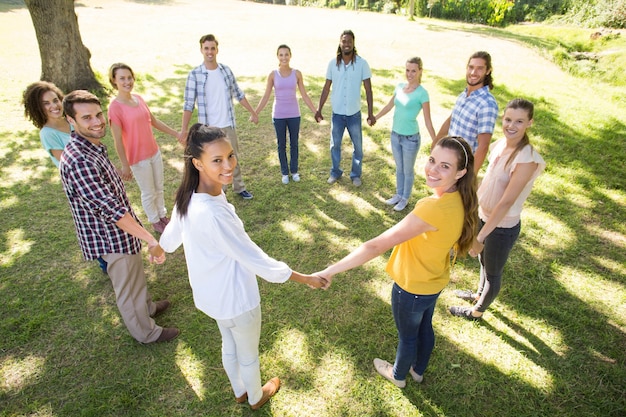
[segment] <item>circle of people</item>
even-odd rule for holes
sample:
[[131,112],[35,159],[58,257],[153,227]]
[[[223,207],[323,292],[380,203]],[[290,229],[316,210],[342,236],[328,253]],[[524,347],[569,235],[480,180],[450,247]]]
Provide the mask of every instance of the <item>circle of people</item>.
[[[373,362],[376,372],[402,389],[408,376],[421,383],[436,341],[431,320],[438,297],[449,281],[451,254],[479,256],[480,272],[476,290],[456,290],[455,295],[471,304],[449,307],[450,314],[470,320],[479,320],[500,291],[504,266],[520,232],[520,214],[534,182],[545,168],[545,162],[529,142],[528,130],[533,124],[534,105],[521,97],[508,102],[502,117],[503,138],[491,143],[499,107],[492,94],[493,74],[491,56],[483,50],[472,54],[466,65],[466,86],[437,134],[432,125],[428,92],[421,84],[423,66],[420,57],[409,58],[405,64],[406,81],[398,83],[388,103],[374,116],[370,66],[356,51],[354,33],[348,29],[341,34],[335,58],[329,62],[319,104],[315,107],[305,88],[302,72],[290,66],[291,50],[286,44],[277,48],[278,67],[268,75],[265,92],[255,109],[250,105],[229,67],[217,61],[218,39],[212,34],[202,36],[199,43],[204,62],[189,73],[185,86],[182,126],[178,132],[155,117],[139,94],[132,93],[136,76],[127,64],[112,64],[108,77],[117,93],[106,113],[122,169],[113,166],[101,141],[106,133],[106,121],[99,98],[81,89],[65,95],[53,84],[43,81],[29,85],[22,96],[26,115],[40,131],[41,143],[59,170],[72,213],[81,250],[86,260],[96,259],[113,284],[118,308],[129,333],[140,343],[164,342],[178,337],[180,329],[158,327],[153,318],[171,306],[168,300],[153,301],[148,293],[141,255],[141,241],[147,241],[151,262],[162,263],[168,253],[183,245],[195,306],[216,321],[222,337],[222,361],[236,401],[258,409],[280,389],[280,378],[274,377],[262,386],[259,359],[261,320],[260,297],[256,275],[274,284],[291,280],[316,288],[328,288],[335,275],[363,264],[393,248],[385,270],[393,280],[391,307],[399,338],[394,363],[377,358]],[[323,119],[322,110],[330,94],[332,108],[330,146],[332,165],[327,183],[334,184],[344,175],[340,167],[342,138],[347,129],[353,148],[350,176],[353,186],[361,186],[363,153],[362,142],[361,83],[365,91],[369,126],[394,109],[390,143],[396,167],[396,191],[385,203],[400,212],[407,207],[414,182],[414,168],[421,141],[417,118],[421,110],[433,145],[424,169],[425,180],[433,195],[418,200],[412,211],[396,224],[324,270],[308,275],[293,270],[286,264],[270,257],[251,240],[224,191],[229,184],[242,199],[254,198],[244,185],[238,161],[239,150],[233,105],[236,99],[249,113],[254,124],[274,92],[272,115],[283,184],[299,180],[298,147],[301,116],[296,89],[319,123]],[[185,147],[183,177],[169,218],[163,201],[163,161],[152,127],[174,137]],[[143,210],[161,240],[143,227],[129,202],[122,182],[134,177],[140,189]],[[477,174],[487,157],[489,165],[478,188]],[[188,128],[196,105],[198,122]],[[289,135],[289,159],[287,155],[287,131]]]

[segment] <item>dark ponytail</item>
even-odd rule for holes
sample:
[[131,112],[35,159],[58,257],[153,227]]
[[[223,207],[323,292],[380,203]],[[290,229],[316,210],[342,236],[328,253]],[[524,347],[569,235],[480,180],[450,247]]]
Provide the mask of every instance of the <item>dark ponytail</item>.
[[225,132],[218,128],[196,123],[191,128],[188,134],[186,147],[184,153],[184,158],[183,177],[180,185],[176,193],[175,202],[179,216],[182,218],[187,214],[189,204],[191,197],[198,187],[199,183],[199,172],[193,164],[193,158],[200,159],[203,152],[204,145],[219,139],[226,138]]

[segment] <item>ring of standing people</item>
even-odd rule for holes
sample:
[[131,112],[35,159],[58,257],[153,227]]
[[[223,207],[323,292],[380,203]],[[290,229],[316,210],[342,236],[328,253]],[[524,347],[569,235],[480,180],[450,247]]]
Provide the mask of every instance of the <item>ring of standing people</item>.
[[[185,85],[181,127],[178,132],[155,117],[141,97],[133,92],[135,77],[130,65],[114,63],[109,70],[110,83],[117,92],[105,117],[98,97],[80,89],[65,95],[52,83],[41,81],[29,85],[22,96],[25,114],[40,131],[41,144],[58,168],[74,221],[79,244],[85,260],[97,259],[112,283],[119,312],[131,336],[142,344],[175,340],[181,330],[157,326],[153,318],[170,307],[169,300],[152,301],[148,291],[141,255],[142,241],[147,241],[150,261],[159,264],[165,261],[165,252],[173,252],[183,245],[195,306],[216,322],[222,338],[222,360],[236,403],[249,403],[253,411],[261,407],[280,389],[281,379],[275,376],[262,385],[259,357],[261,310],[257,276],[274,283],[292,281],[327,290],[336,275],[360,266],[392,249],[386,270],[392,280],[391,307],[399,338],[394,363],[376,357],[372,362],[378,374],[402,389],[408,377],[421,384],[436,340],[432,322],[437,299],[449,282],[452,257],[468,254],[479,258],[480,272],[476,291],[458,289],[454,294],[474,306],[450,306],[450,314],[470,320],[480,320],[501,289],[504,266],[519,235],[521,211],[536,179],[547,165],[531,145],[528,132],[533,123],[534,104],[522,98],[509,101],[502,117],[503,138],[491,143],[499,107],[493,95],[493,68],[490,54],[480,50],[469,57],[466,68],[466,87],[436,134],[432,124],[429,94],[422,84],[423,61],[417,56],[405,61],[405,81],[399,82],[387,104],[374,115],[370,66],[357,52],[353,31],[342,31],[335,56],[329,63],[317,108],[308,94],[302,72],[291,67],[292,48],[282,43],[276,51],[279,66],[268,74],[264,95],[253,109],[230,67],[218,62],[219,44],[214,34],[203,35],[198,43],[204,61],[188,73]],[[275,129],[281,184],[300,181],[299,158],[300,114],[297,91],[318,123],[325,119],[322,112],[329,95],[331,104],[329,151],[331,166],[327,183],[331,185],[342,179],[341,156],[343,135],[347,129],[353,148],[349,178],[355,187],[362,186],[363,152],[362,117],[362,89],[365,93],[369,127],[394,109],[389,142],[396,167],[395,192],[384,202],[399,213],[409,207],[421,137],[417,120],[420,111],[433,144],[424,169],[425,182],[432,194],[419,200],[402,220],[323,270],[307,275],[295,271],[283,262],[271,258],[251,240],[224,191],[231,185],[235,194],[248,201],[254,198],[243,182],[234,105],[235,100],[247,110],[254,125],[274,93],[271,118]],[[163,193],[163,161],[152,127],[173,137],[184,147],[184,169],[170,218],[167,214]],[[129,201],[122,181],[137,180],[145,215],[160,239],[144,228]],[[106,145],[102,143],[108,119],[121,167],[116,168],[108,158]],[[479,187],[477,176],[486,158],[489,164]],[[197,122],[188,129],[197,105]]]

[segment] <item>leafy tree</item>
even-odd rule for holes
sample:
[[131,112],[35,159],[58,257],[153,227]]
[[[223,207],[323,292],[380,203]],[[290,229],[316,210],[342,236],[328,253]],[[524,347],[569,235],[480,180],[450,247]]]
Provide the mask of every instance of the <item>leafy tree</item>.
[[54,83],[65,92],[77,89],[84,89],[101,93],[103,87],[96,78],[90,64],[91,53],[83,44],[74,7],[74,0],[24,0],[28,8],[35,30],[38,43],[42,65],[41,79]]

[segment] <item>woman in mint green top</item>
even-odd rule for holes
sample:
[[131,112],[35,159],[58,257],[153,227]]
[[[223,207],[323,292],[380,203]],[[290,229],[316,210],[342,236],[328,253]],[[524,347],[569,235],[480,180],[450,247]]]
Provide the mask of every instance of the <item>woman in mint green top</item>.
[[23,103],[25,111],[25,116],[32,121],[35,126],[40,129],[40,137],[42,145],[47,152],[54,164],[58,167],[61,154],[65,146],[69,142],[70,136],[70,126],[63,114],[62,104],[63,94],[60,89],[52,83],[44,81],[39,81],[29,85],[24,92],[23,97]]
[[[54,84],[46,81],[38,81],[28,85],[23,94],[22,103],[24,106],[24,114],[40,131],[40,139],[43,147],[49,155],[51,160],[58,168],[61,155],[65,146],[70,140],[71,128],[63,113],[62,102],[64,95],[60,89]],[[105,274],[107,273],[107,263],[99,256],[98,261],[100,267]]]
[[394,210],[401,211],[407,206],[413,187],[415,174],[414,167],[421,141],[417,119],[419,112],[423,109],[424,122],[433,142],[436,136],[431,120],[429,98],[428,92],[421,86],[422,68],[422,60],[418,57],[412,57],[406,63],[406,76],[407,82],[398,84],[390,101],[375,117],[375,121],[385,115],[395,106],[391,136],[391,143],[392,151],[396,165],[396,193],[386,201],[386,204],[394,206]]

